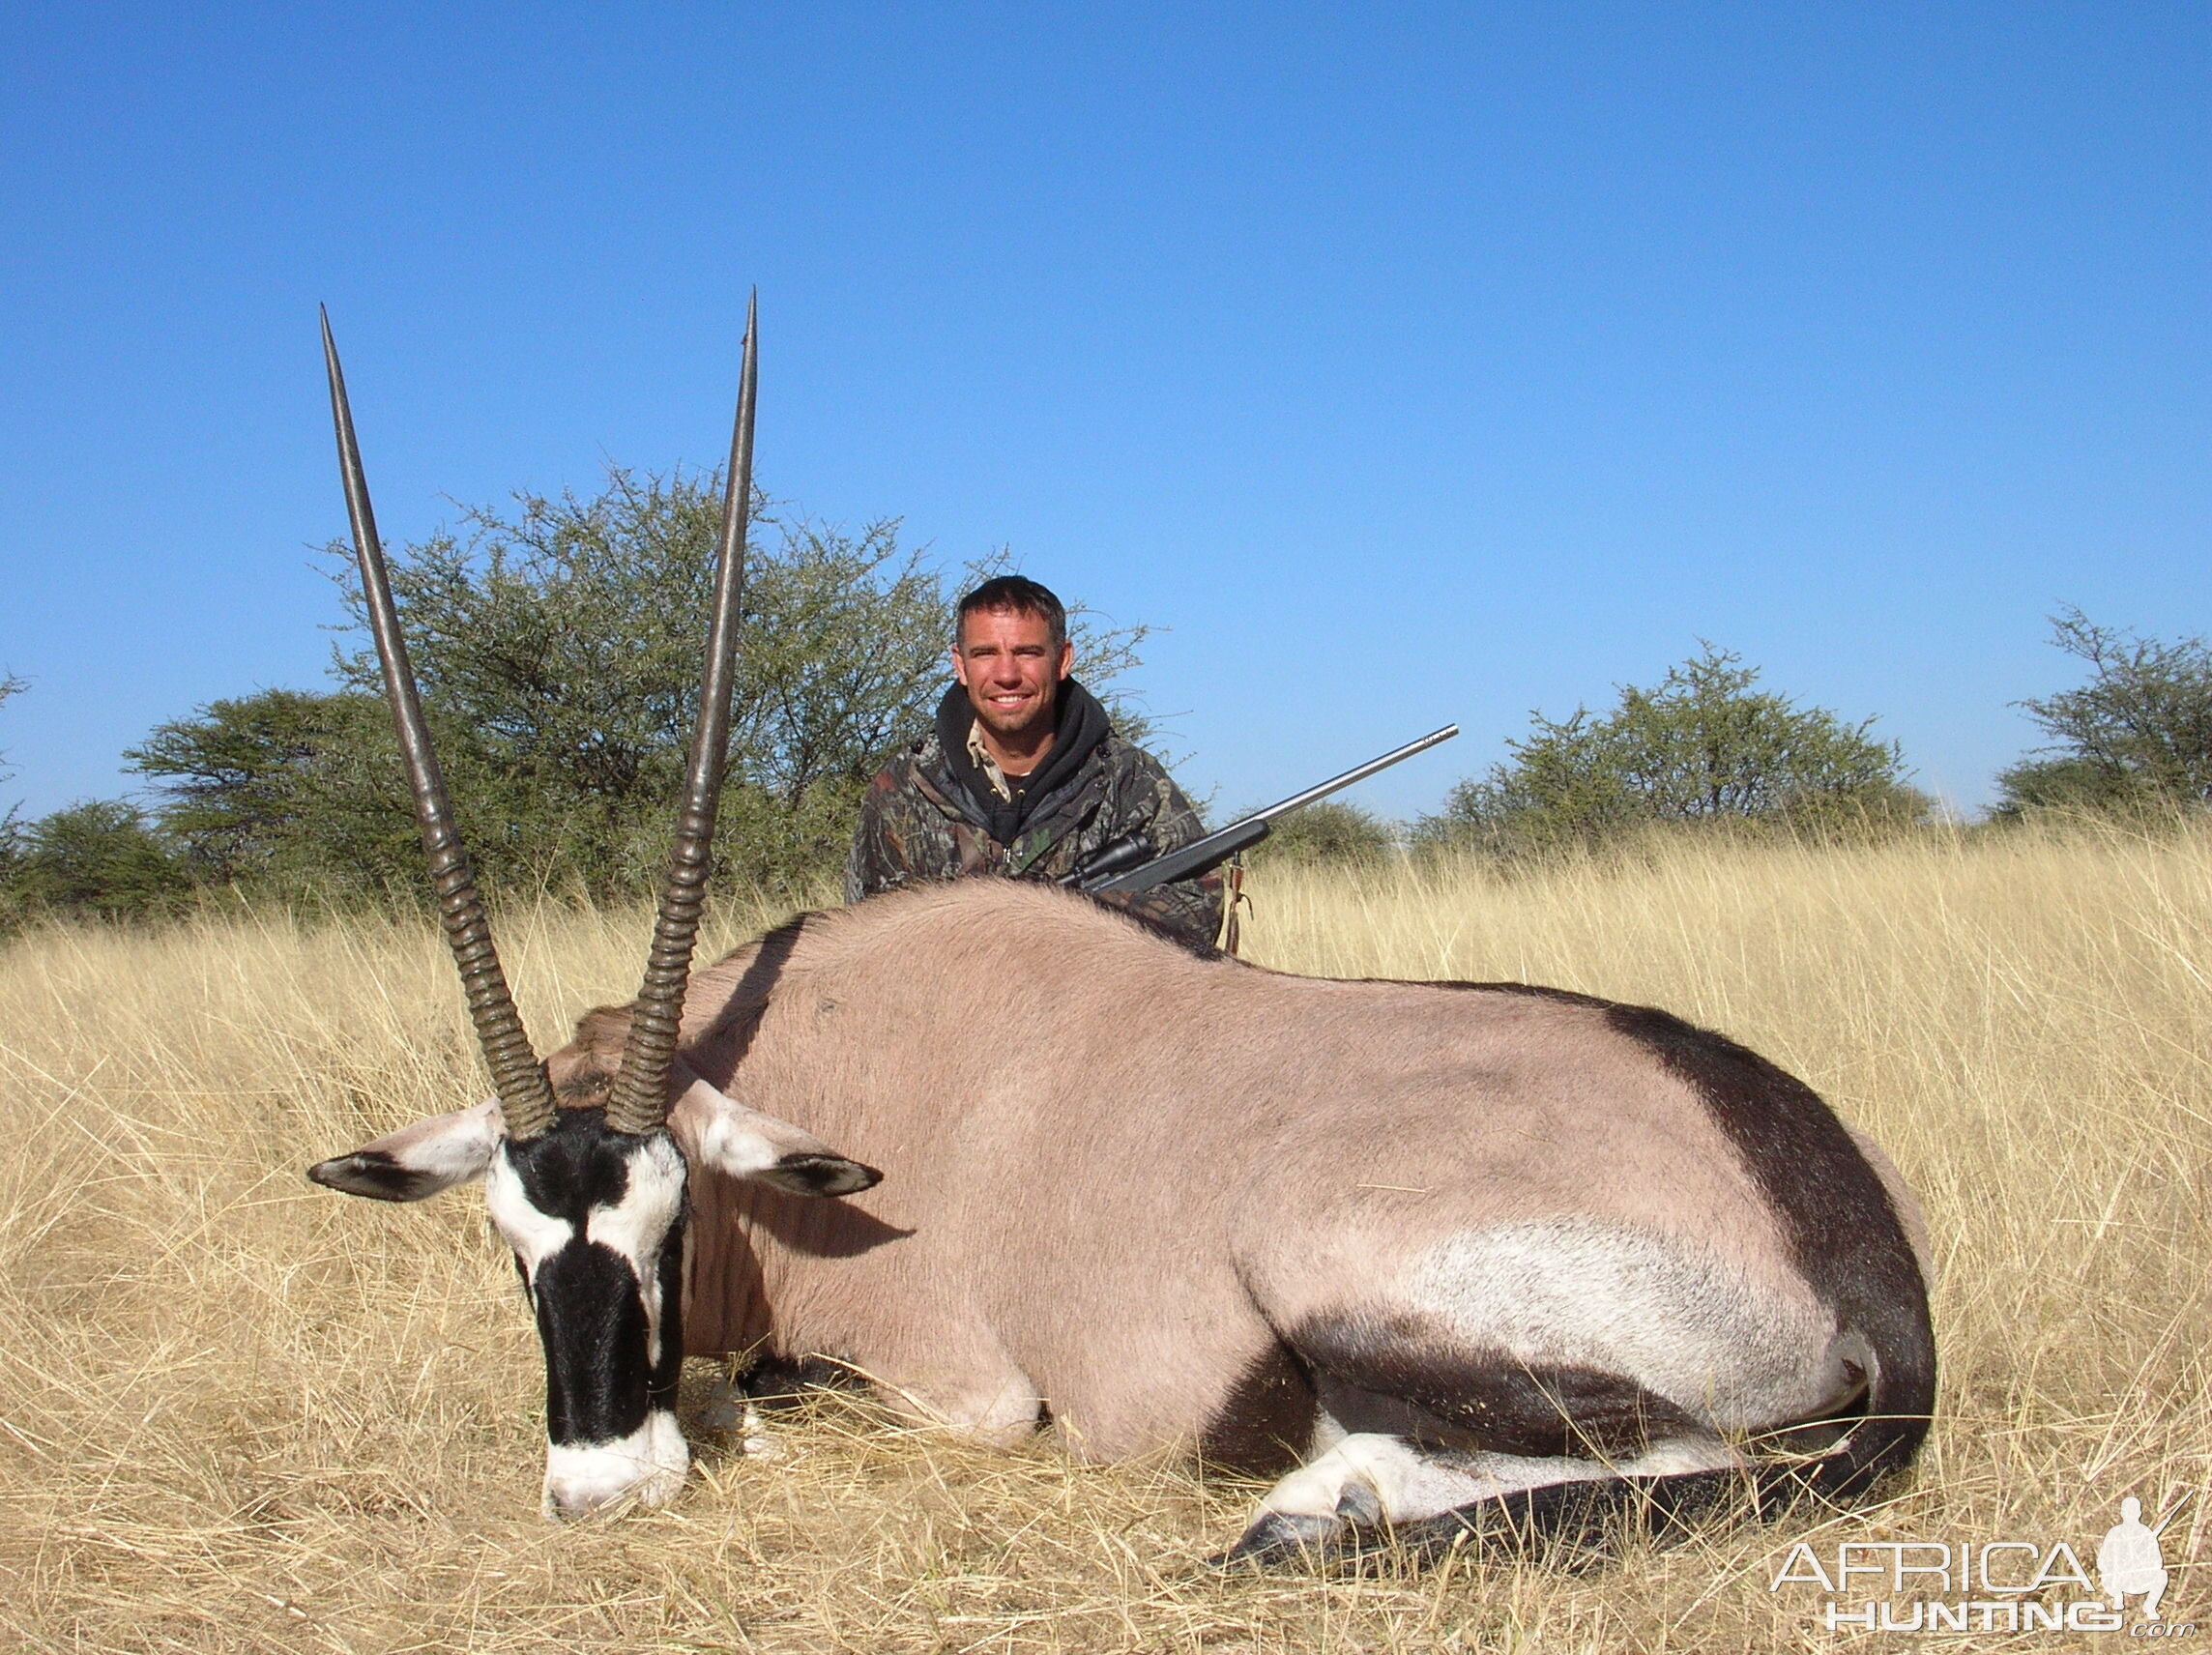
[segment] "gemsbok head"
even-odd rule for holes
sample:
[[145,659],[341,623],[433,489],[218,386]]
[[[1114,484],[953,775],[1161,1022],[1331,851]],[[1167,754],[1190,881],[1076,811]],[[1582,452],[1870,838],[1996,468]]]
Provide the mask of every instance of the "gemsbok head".
[[[545,1358],[547,1452],[543,1500],[547,1515],[585,1515],[629,1496],[656,1505],[676,1496],[689,1461],[673,1408],[684,1350],[681,1321],[687,1165],[666,1129],[677,1035],[699,921],[724,769],[748,514],[756,385],[757,301],[748,306],[739,403],[727,477],[707,656],[681,813],[646,970],[617,1075],[562,1108],[510,996],[429,738],[378,535],[339,361],[326,313],[322,333],[342,479],[368,614],[438,907],[497,1094],[476,1108],[420,1122],[309,1169],[313,1180],[353,1195],[411,1202],[480,1176],[492,1222],[511,1249],[539,1331]],[[850,1193],[876,1183],[877,1173],[838,1156],[803,1131],[713,1095],[691,1100],[705,1155],[725,1172],[810,1197]]]

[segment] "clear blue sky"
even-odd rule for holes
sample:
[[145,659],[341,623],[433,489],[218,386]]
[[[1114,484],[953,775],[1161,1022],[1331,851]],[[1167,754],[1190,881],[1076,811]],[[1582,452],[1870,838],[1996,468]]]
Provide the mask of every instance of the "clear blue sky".
[[327,300],[341,338],[384,533],[404,540],[519,486],[593,488],[603,462],[712,464],[725,445],[744,289],[763,294],[760,479],[778,496],[848,524],[891,514],[949,563],[1009,544],[1027,571],[1118,618],[1161,624],[1141,683],[1219,807],[1255,804],[1450,719],[1468,734],[1369,787],[1367,803],[1410,814],[1495,758],[1527,719],[1650,681],[1706,637],[1764,667],[1769,683],[1901,739],[1923,785],[1970,806],[2034,734],[2010,702],[2076,681],[2043,620],[2060,602],[2158,634],[2209,631],[2212,8],[2200,4],[1599,5],[956,7],[12,6],[0,37],[0,664],[33,681],[0,714],[1,799],[37,811],[128,789],[119,749],[209,698],[321,682],[336,598],[306,548],[343,531],[313,319]]

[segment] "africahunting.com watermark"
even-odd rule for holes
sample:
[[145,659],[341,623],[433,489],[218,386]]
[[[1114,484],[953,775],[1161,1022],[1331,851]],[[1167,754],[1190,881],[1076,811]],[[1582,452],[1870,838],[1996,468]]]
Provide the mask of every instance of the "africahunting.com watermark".
[[2070,1542],[1978,1541],[1836,1541],[1823,1549],[1805,1541],[1790,1547],[1769,1583],[1774,1593],[1819,1592],[1821,1601],[1810,1611],[1815,1623],[1834,1632],[1951,1633],[2109,1633],[2154,1640],[2198,1637],[2199,1622],[2166,1618],[2164,1602],[2169,1582],[2159,1536],[2175,1513],[2170,1509],[2155,1524],[2143,1523],[2139,1499],[2124,1499],[2118,1521],[2094,1551],[2094,1579]]

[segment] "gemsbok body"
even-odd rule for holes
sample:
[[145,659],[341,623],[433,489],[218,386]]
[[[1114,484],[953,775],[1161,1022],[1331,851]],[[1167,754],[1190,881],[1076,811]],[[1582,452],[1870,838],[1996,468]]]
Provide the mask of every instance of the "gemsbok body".
[[750,325],[707,685],[670,891],[640,1000],[587,1015],[570,1043],[538,1066],[512,1012],[420,726],[332,350],[334,407],[380,645],[448,920],[500,1095],[473,1109],[418,1122],[311,1170],[316,1180],[358,1195],[414,1201],[480,1175],[493,1222],[515,1253],[546,1350],[549,1514],[675,1498],[688,1462],[673,1401],[684,1352],[826,1358],[863,1378],[893,1409],[1001,1442],[1048,1427],[1077,1455],[1120,1458],[1178,1445],[1278,1478],[1231,1555],[1295,1553],[1374,1534],[1588,1534],[1622,1514],[1666,1526],[1720,1507],[1770,1513],[1801,1494],[1845,1501],[1909,1464],[1930,1425],[1936,1368],[1914,1204],[1890,1166],[1801,1083],[1734,1043],[1658,1011],[1518,985],[1316,980],[1197,956],[1076,894],[990,879],[898,893],[794,920],[693,977],[686,973],[719,772],[749,465],[754,335]]

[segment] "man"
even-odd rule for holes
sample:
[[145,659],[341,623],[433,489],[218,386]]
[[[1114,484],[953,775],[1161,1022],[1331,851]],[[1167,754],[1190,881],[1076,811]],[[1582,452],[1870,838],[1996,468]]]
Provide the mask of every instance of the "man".
[[[909,885],[976,875],[1056,880],[1121,836],[1139,831],[1163,855],[1203,835],[1195,810],[1155,759],[1114,734],[1103,707],[1070,676],[1073,659],[1062,604],[1048,589],[1020,576],[1002,576],[984,583],[960,601],[951,658],[955,680],[938,708],[934,729],[878,774],[866,795],[847,872],[848,901]],[[1098,897],[1197,951],[1211,949],[1220,923],[1220,879],[1211,872],[1138,893],[1109,893]]]

